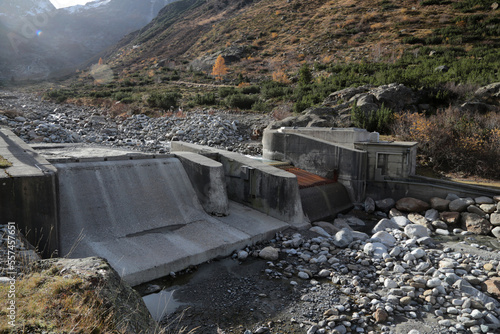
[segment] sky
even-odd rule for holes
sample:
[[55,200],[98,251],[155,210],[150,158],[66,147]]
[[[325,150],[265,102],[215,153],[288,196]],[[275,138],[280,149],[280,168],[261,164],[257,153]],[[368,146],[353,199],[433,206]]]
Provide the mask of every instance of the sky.
[[56,8],[59,8],[72,6],[80,4],[82,5],[88,2],[96,1],[94,0],[50,0]]

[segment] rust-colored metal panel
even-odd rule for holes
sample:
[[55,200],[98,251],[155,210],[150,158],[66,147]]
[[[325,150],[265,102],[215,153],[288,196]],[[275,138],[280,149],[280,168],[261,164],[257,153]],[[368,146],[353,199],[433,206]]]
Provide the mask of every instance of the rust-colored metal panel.
[[299,185],[299,189],[307,188],[311,187],[324,185],[327,184],[334,183],[336,182],[332,179],[325,178],[311,173],[296,167],[289,165],[282,166],[276,166],[276,167],[284,170],[293,174],[297,176],[298,183]]

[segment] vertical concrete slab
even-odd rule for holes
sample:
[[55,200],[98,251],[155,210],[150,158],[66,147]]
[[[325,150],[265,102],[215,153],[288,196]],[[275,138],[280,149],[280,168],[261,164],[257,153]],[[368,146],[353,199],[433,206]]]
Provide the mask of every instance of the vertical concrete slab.
[[223,166],[222,164],[214,160],[198,154],[190,152],[176,152],[176,156],[181,162],[205,211],[211,215],[220,216],[225,216],[229,214],[229,206]]
[[34,151],[11,131],[5,128],[0,128],[0,154],[14,165],[0,170],[0,224],[6,224],[13,221],[17,228],[23,232],[29,242],[39,250],[45,258],[56,255],[59,243],[58,234],[55,168],[42,157]]

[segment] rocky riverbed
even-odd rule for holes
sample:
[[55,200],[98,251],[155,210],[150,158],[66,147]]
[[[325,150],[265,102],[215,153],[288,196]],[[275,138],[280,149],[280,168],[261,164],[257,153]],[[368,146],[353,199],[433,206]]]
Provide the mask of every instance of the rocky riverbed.
[[[498,333],[500,328],[500,242],[496,237],[479,235],[461,228],[462,224],[455,222],[450,225],[431,215],[433,208],[420,212],[402,212],[395,208],[398,202],[387,200],[378,202],[388,212],[376,211],[371,213],[370,202],[331,222],[318,222],[308,231],[284,231],[268,242],[237,251],[230,258],[203,265],[193,272],[166,280],[171,296],[180,306],[163,320],[163,325],[171,330],[182,327],[200,333],[336,333]],[[142,286],[143,292],[158,290],[165,281]],[[412,222],[416,215],[428,218],[423,221]]]
[[249,154],[261,154],[260,144],[251,140],[261,133],[271,120],[269,116],[253,113],[236,113],[215,109],[203,109],[161,117],[149,117],[144,114],[113,117],[108,109],[68,104],[58,104],[42,100],[37,94],[15,93],[0,90],[0,125],[7,126],[27,143],[85,143],[91,145],[103,145],[115,147],[122,147],[149,152],[168,153],[170,140],[179,140]]

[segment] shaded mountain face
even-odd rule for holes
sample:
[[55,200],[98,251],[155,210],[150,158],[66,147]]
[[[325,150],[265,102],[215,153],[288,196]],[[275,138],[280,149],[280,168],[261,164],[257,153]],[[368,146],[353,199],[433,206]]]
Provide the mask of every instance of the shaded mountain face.
[[2,46],[0,50],[0,80],[42,80],[52,76],[62,75],[74,71],[79,64],[87,60],[118,41],[127,34],[142,27],[150,22],[164,6],[175,0],[99,0],[83,6],[78,6],[56,9],[49,0],[3,0],[0,5],[0,42]]

